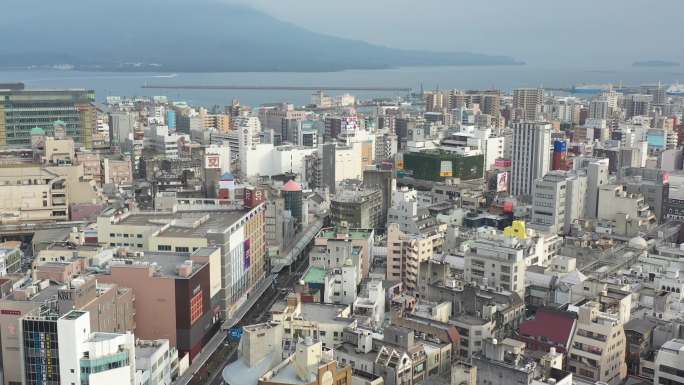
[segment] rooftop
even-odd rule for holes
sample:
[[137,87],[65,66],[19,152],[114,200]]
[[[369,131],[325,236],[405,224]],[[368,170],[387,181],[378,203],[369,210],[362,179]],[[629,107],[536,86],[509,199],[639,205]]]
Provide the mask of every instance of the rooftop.
[[373,229],[343,229],[331,227],[332,228],[325,228],[320,231],[316,237],[317,238],[340,239],[365,239],[370,237],[373,233]]
[[536,338],[542,336],[548,338],[549,343],[558,343],[566,345],[571,338],[574,329],[575,317],[572,313],[540,309],[536,314],[535,318],[523,321],[519,329],[519,333],[523,336]]
[[208,232],[215,231],[221,232],[232,225],[249,212],[249,209],[241,210],[211,211],[164,213],[142,212],[133,213],[120,220],[117,224],[124,226],[144,226],[157,227],[161,230],[158,236],[163,237],[191,238],[204,237]]
[[303,277],[303,281],[307,283],[316,283],[323,284],[325,280],[325,277],[327,273],[327,269],[316,267],[310,267],[306,272]]
[[[147,267],[152,266],[156,268],[156,273],[163,276],[174,277],[180,277],[177,272],[177,267],[189,260],[189,255],[186,253],[164,252],[145,252],[143,256],[132,259],[128,259],[115,261],[110,265],[113,267],[118,266]],[[202,268],[207,263],[196,262],[192,262],[192,275]]]

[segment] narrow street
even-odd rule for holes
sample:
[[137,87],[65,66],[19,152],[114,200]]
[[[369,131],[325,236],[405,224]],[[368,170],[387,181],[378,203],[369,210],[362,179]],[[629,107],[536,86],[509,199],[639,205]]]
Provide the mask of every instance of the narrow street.
[[[266,289],[261,297],[236,326],[241,327],[247,325],[268,321],[270,308],[279,300],[283,300],[303,273],[308,266],[308,257],[303,257],[295,262],[297,267],[291,272],[285,269],[279,273],[275,280],[275,285]],[[223,367],[237,359],[237,353],[238,343],[230,340],[225,332],[219,331],[219,333],[223,333],[223,338],[219,346],[202,367],[197,372],[188,383],[190,385],[223,385],[222,376]]]

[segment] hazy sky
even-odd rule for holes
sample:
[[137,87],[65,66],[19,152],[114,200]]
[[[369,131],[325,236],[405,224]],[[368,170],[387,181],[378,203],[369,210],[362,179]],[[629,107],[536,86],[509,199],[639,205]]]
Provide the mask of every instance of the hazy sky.
[[597,67],[618,65],[629,66],[634,60],[672,60],[684,62],[684,0],[410,0],[221,0],[230,2],[246,4],[266,12],[278,18],[318,32],[401,48],[422,48],[434,50],[465,51],[508,55],[532,64],[568,64]]

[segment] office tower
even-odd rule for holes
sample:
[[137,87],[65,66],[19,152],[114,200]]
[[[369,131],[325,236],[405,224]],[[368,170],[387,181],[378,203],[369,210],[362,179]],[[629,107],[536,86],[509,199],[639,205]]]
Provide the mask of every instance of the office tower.
[[246,159],[246,151],[260,142],[259,135],[261,132],[261,124],[259,119],[254,116],[242,116],[235,119],[235,125],[238,137],[238,159]]
[[301,185],[293,180],[289,180],[283,187],[281,191],[284,201],[284,209],[289,210],[291,214],[296,220],[298,224],[301,224],[303,219],[302,203],[303,201],[302,189]]
[[631,118],[635,116],[644,116],[648,115],[653,97],[652,95],[640,94],[630,94],[625,97],[624,102],[624,106],[625,116],[627,119]]
[[513,104],[514,120],[518,121],[529,120],[536,120],[541,110],[544,99],[544,90],[541,88],[521,88],[513,90]]
[[[136,125],[136,114],[131,112],[123,111],[118,111],[109,113],[110,141],[113,146],[122,146],[126,141],[134,132]],[[175,116],[174,114],[173,122],[175,127]],[[176,113],[172,110],[171,110],[166,113],[172,112]]]
[[662,106],[666,104],[667,100],[666,88],[659,84],[656,85],[648,85],[640,87],[643,94],[650,95],[652,98],[651,104],[655,106]]
[[166,122],[165,122],[168,127],[173,130],[177,129],[176,128],[176,111],[171,109],[170,109],[168,110],[167,110],[165,115]]
[[587,191],[585,205],[585,217],[588,219],[593,219],[597,217],[598,209],[599,188],[603,185],[608,183],[609,173],[609,160],[605,158],[593,158],[575,157],[573,165],[575,170],[586,170],[587,180]]
[[363,184],[366,188],[377,189],[381,189],[383,198],[381,227],[384,227],[386,221],[389,208],[392,206],[392,195],[396,188],[396,181],[393,169],[392,170],[372,169],[363,170]]
[[584,210],[587,186],[585,175],[573,172],[559,171],[554,171],[546,174],[543,178],[536,180],[533,187],[532,202],[532,219],[529,227],[550,233],[568,233],[575,219],[580,219],[584,214]]
[[425,108],[426,112],[440,112],[447,106],[445,102],[445,93],[438,91],[431,92],[427,92],[424,94]]
[[337,185],[342,181],[347,179],[358,180],[362,180],[361,145],[357,144],[346,146],[335,143],[327,143],[322,146],[321,157],[321,187],[327,187],[330,193],[335,193]]
[[73,139],[76,144],[88,148],[92,148],[92,138],[97,122],[97,113],[93,104],[95,99],[94,90],[8,90],[0,89],[0,146],[13,147],[30,147],[30,132],[35,127],[40,127],[46,132],[47,136],[54,136],[55,122],[62,122],[65,130],[65,134]]
[[447,99],[445,102],[445,108],[452,110],[458,108],[469,108],[471,109],[478,105],[482,114],[490,116],[492,120],[492,123],[498,125],[501,118],[501,91],[497,90],[470,90],[466,91],[452,90],[448,94]]
[[522,122],[513,124],[512,178],[511,176],[511,195],[530,195],[532,192],[532,187],[534,180],[541,178],[549,171],[550,167],[551,131],[551,124],[543,122]]
[[408,134],[413,131],[420,126],[422,126],[422,122],[414,117],[397,117],[395,120],[395,134],[397,135],[399,142],[404,141],[408,138]]
[[591,101],[589,109],[589,113],[588,118],[591,119],[598,119],[603,120],[608,119],[610,110],[609,105],[609,101],[600,97],[599,99]]
[[382,190],[378,189],[366,189],[350,190],[346,189],[342,190],[338,189],[337,193],[331,198],[330,213],[330,218],[333,224],[340,225],[344,223],[351,227],[357,228],[374,229],[380,229],[384,228],[385,218],[383,218],[383,197]]
[[73,310],[61,317],[47,308],[45,314],[31,314],[24,317],[21,324],[21,335],[24,359],[23,361],[24,383],[28,385],[95,384],[135,384],[135,342],[132,334],[103,333],[99,332],[91,333],[89,312]]

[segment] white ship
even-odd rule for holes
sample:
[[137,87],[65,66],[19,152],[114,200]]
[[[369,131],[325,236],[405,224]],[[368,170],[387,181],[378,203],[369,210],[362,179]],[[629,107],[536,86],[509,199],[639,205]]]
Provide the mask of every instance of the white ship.
[[684,96],[684,84],[677,83],[672,85],[666,90],[667,94],[677,96]]

